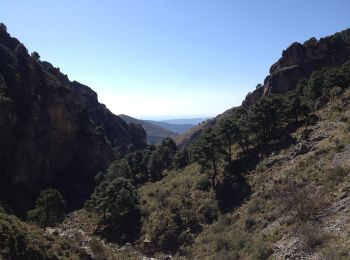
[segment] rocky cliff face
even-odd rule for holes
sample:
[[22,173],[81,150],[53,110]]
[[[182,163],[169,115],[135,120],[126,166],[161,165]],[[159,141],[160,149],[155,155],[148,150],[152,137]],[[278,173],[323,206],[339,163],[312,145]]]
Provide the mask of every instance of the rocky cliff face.
[[328,37],[322,38],[319,40],[312,38],[304,43],[305,44],[295,43],[291,44],[287,49],[283,51],[282,56],[276,63],[271,66],[269,75],[265,78],[263,85],[247,95],[246,99],[243,101],[242,106],[248,108],[263,96],[265,95],[283,93],[296,88],[300,79],[309,77],[313,71],[319,70],[325,67],[330,66],[328,67],[338,66],[350,59],[350,28],[341,32]]
[[129,125],[112,113],[102,104],[98,102],[96,93],[89,88],[77,82],[70,82],[67,76],[47,62],[41,62],[35,54],[29,55],[26,49],[19,41],[8,34],[5,27],[1,25],[0,32],[0,200],[6,200],[18,213],[22,214],[32,205],[40,190],[51,186],[62,192],[70,207],[80,206],[91,193],[94,186],[94,177],[99,170],[105,169],[114,158],[116,151],[124,151],[128,149],[140,149],[146,147],[146,133],[139,125]]

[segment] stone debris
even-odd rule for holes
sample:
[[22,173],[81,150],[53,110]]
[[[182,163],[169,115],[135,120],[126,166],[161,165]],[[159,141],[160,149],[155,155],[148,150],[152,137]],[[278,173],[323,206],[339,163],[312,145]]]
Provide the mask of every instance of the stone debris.
[[293,158],[300,155],[305,154],[314,149],[315,143],[313,142],[301,142],[303,143],[299,143],[293,147],[290,153],[290,156]]

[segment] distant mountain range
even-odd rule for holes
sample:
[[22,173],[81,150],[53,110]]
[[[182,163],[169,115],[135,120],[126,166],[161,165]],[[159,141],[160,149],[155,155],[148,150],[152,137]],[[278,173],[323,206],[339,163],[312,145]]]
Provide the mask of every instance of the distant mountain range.
[[146,132],[147,136],[147,142],[150,144],[155,144],[160,143],[163,139],[167,137],[171,137],[175,138],[178,134],[175,133],[166,128],[156,124],[152,123],[153,121],[140,120],[129,116],[127,115],[122,114],[118,116],[121,118],[126,122],[129,123],[134,123],[139,124],[143,127]]
[[185,132],[189,129],[195,126],[195,124],[173,124],[162,121],[145,120],[144,122],[148,122],[154,125],[156,125],[169,130],[177,134],[181,134]]
[[196,125],[203,122],[204,121],[205,121],[209,118],[180,118],[178,119],[173,119],[163,120],[159,120],[159,122],[162,122],[167,123],[173,125]]
[[129,124],[130,122],[140,124],[145,130],[147,134],[147,139],[148,143],[152,144],[156,144],[160,142],[165,138],[168,137],[176,138],[179,134],[183,134],[200,123],[206,120],[206,118],[200,118],[178,119],[172,119],[159,121],[149,120],[143,120],[134,118],[127,115],[120,114],[122,115],[118,115]]

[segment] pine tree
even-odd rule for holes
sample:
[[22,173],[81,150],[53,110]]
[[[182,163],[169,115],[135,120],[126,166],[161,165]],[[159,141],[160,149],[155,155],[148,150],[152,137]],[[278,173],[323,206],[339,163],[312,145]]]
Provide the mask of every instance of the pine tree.
[[266,97],[255,103],[249,112],[248,118],[251,130],[255,135],[256,141],[262,148],[266,146],[271,141],[276,139],[280,134],[283,128],[284,118],[284,108],[282,100],[279,96],[273,96],[269,97]]
[[201,166],[203,170],[210,174],[211,182],[212,182],[212,186],[215,190],[216,184],[216,179],[218,175],[219,163],[225,153],[223,146],[222,141],[218,134],[213,131],[212,129],[208,129],[207,131],[198,142],[195,150],[195,154],[196,160]]
[[287,93],[284,99],[286,116],[288,120],[292,120],[296,123],[298,123],[300,115],[305,115],[309,112],[308,107],[304,105],[301,101],[300,94],[295,91],[294,91]]
[[107,222],[114,223],[119,221],[123,221],[135,213],[135,211],[138,211],[138,197],[136,189],[132,184],[131,181],[124,178],[117,178],[110,181],[104,181],[97,186],[89,201],[87,201],[86,206],[87,209],[92,210],[103,215],[103,222]]
[[28,212],[28,218],[41,226],[45,229],[48,226],[54,225],[62,219],[62,215],[65,205],[63,197],[57,190],[49,188],[40,192],[40,196],[37,198],[35,208]]
[[187,149],[185,149],[177,152],[174,157],[174,168],[177,170],[181,169],[188,165],[189,163],[189,153]]

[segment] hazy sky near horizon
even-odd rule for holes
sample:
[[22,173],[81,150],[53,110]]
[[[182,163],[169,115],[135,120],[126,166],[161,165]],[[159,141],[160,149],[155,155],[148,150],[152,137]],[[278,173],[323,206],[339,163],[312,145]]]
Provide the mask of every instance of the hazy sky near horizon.
[[204,116],[213,116],[241,103],[247,93],[264,80],[268,73],[270,66],[280,57],[283,50],[295,41],[303,42],[311,37],[320,38],[350,27],[350,0],[272,0],[268,1],[254,0],[239,1],[227,0],[107,0],[103,1],[89,0],[62,0],[58,1],[40,0],[33,1],[17,0],[1,0],[0,21],[6,24],[9,33],[23,42],[30,52],[37,51],[43,60],[47,60],[57,67],[72,80],[76,80],[91,87],[98,93],[99,101],[106,104],[115,114],[125,114],[141,118],[161,118]]

